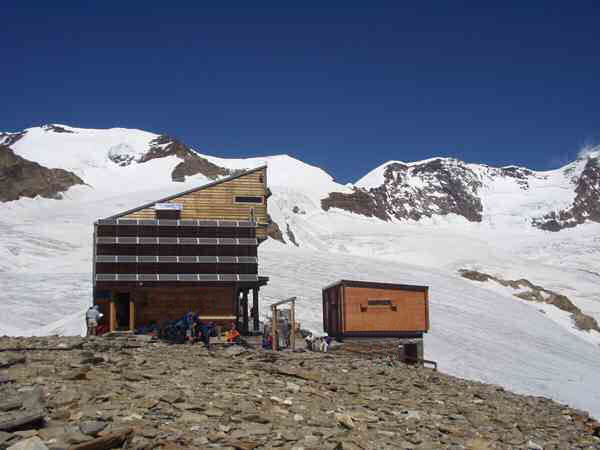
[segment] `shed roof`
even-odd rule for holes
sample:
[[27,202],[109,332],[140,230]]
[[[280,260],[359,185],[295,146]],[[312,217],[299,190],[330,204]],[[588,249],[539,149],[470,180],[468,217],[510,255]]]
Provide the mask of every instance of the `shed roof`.
[[336,286],[341,285],[351,287],[365,287],[369,288],[392,289],[401,290],[424,291],[428,291],[429,287],[427,286],[415,285],[411,285],[391,283],[375,282],[366,281],[350,280],[346,280],[342,279],[328,285],[323,288],[323,290],[326,290]]
[[188,190],[159,199],[153,201],[134,208],[108,217],[105,219],[115,219],[150,207],[157,203],[163,203],[179,197],[185,195],[205,189],[230,181],[267,168],[267,164],[251,169],[241,171],[227,177],[219,179],[214,181]]

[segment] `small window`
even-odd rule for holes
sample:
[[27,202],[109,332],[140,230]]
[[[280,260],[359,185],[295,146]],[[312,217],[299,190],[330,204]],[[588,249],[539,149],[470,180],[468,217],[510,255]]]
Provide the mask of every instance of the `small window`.
[[257,204],[262,204],[263,202],[263,197],[259,196],[235,196],[234,201],[236,203]]
[[368,300],[368,305],[371,306],[391,306],[391,301],[389,300]]
[[179,220],[180,218],[180,211],[178,210],[156,210],[155,213],[155,218],[159,220],[164,219],[169,220]]

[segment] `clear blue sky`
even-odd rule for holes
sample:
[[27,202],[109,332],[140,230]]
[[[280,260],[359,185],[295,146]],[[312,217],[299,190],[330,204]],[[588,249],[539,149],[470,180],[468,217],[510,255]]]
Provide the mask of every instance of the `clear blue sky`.
[[[377,165],[390,159],[415,160],[442,154],[495,165],[515,163],[545,170],[574,158],[583,142],[600,137],[600,5],[599,1],[398,2],[224,2],[82,1],[3,2],[0,12],[0,130],[11,131],[46,123],[63,123],[84,128],[131,127],[171,134],[207,153],[228,157],[286,153],[320,166],[342,182],[353,181]],[[208,4],[229,6],[209,8]]]

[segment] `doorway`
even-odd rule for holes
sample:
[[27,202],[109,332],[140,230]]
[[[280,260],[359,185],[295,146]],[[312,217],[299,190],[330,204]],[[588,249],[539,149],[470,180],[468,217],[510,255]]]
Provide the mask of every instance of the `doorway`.
[[129,330],[130,326],[130,293],[117,293],[115,298],[116,316],[116,330]]

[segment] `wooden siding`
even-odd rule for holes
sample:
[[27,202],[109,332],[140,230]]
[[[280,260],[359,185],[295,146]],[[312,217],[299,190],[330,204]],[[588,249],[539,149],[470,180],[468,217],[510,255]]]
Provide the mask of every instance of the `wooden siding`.
[[[418,332],[427,330],[426,292],[420,292],[371,288],[345,287],[344,304],[344,327],[346,332],[374,332],[389,331]],[[390,304],[370,305],[369,303],[389,301]]]
[[421,335],[429,330],[428,288],[424,286],[417,286],[363,282],[344,280],[323,289],[323,322],[324,330],[332,336],[341,337],[377,336],[384,337],[405,337],[413,335]]
[[235,287],[171,288],[155,288],[138,288],[133,293],[135,309],[136,326],[146,325],[152,322],[159,324],[166,320],[174,320],[182,317],[187,312],[192,311],[203,316],[236,316],[234,301]]
[[[267,204],[266,168],[259,171],[252,172],[234,179],[168,200],[168,203],[178,203],[184,205],[179,218],[184,219],[211,219],[234,220],[249,220],[253,208],[255,218],[258,223],[264,225],[268,224]],[[125,216],[122,218],[137,219],[154,219],[156,215],[155,211],[151,206]],[[261,196],[264,200],[262,204],[235,203],[235,196]],[[258,227],[257,236],[263,238],[267,236],[265,227]]]

